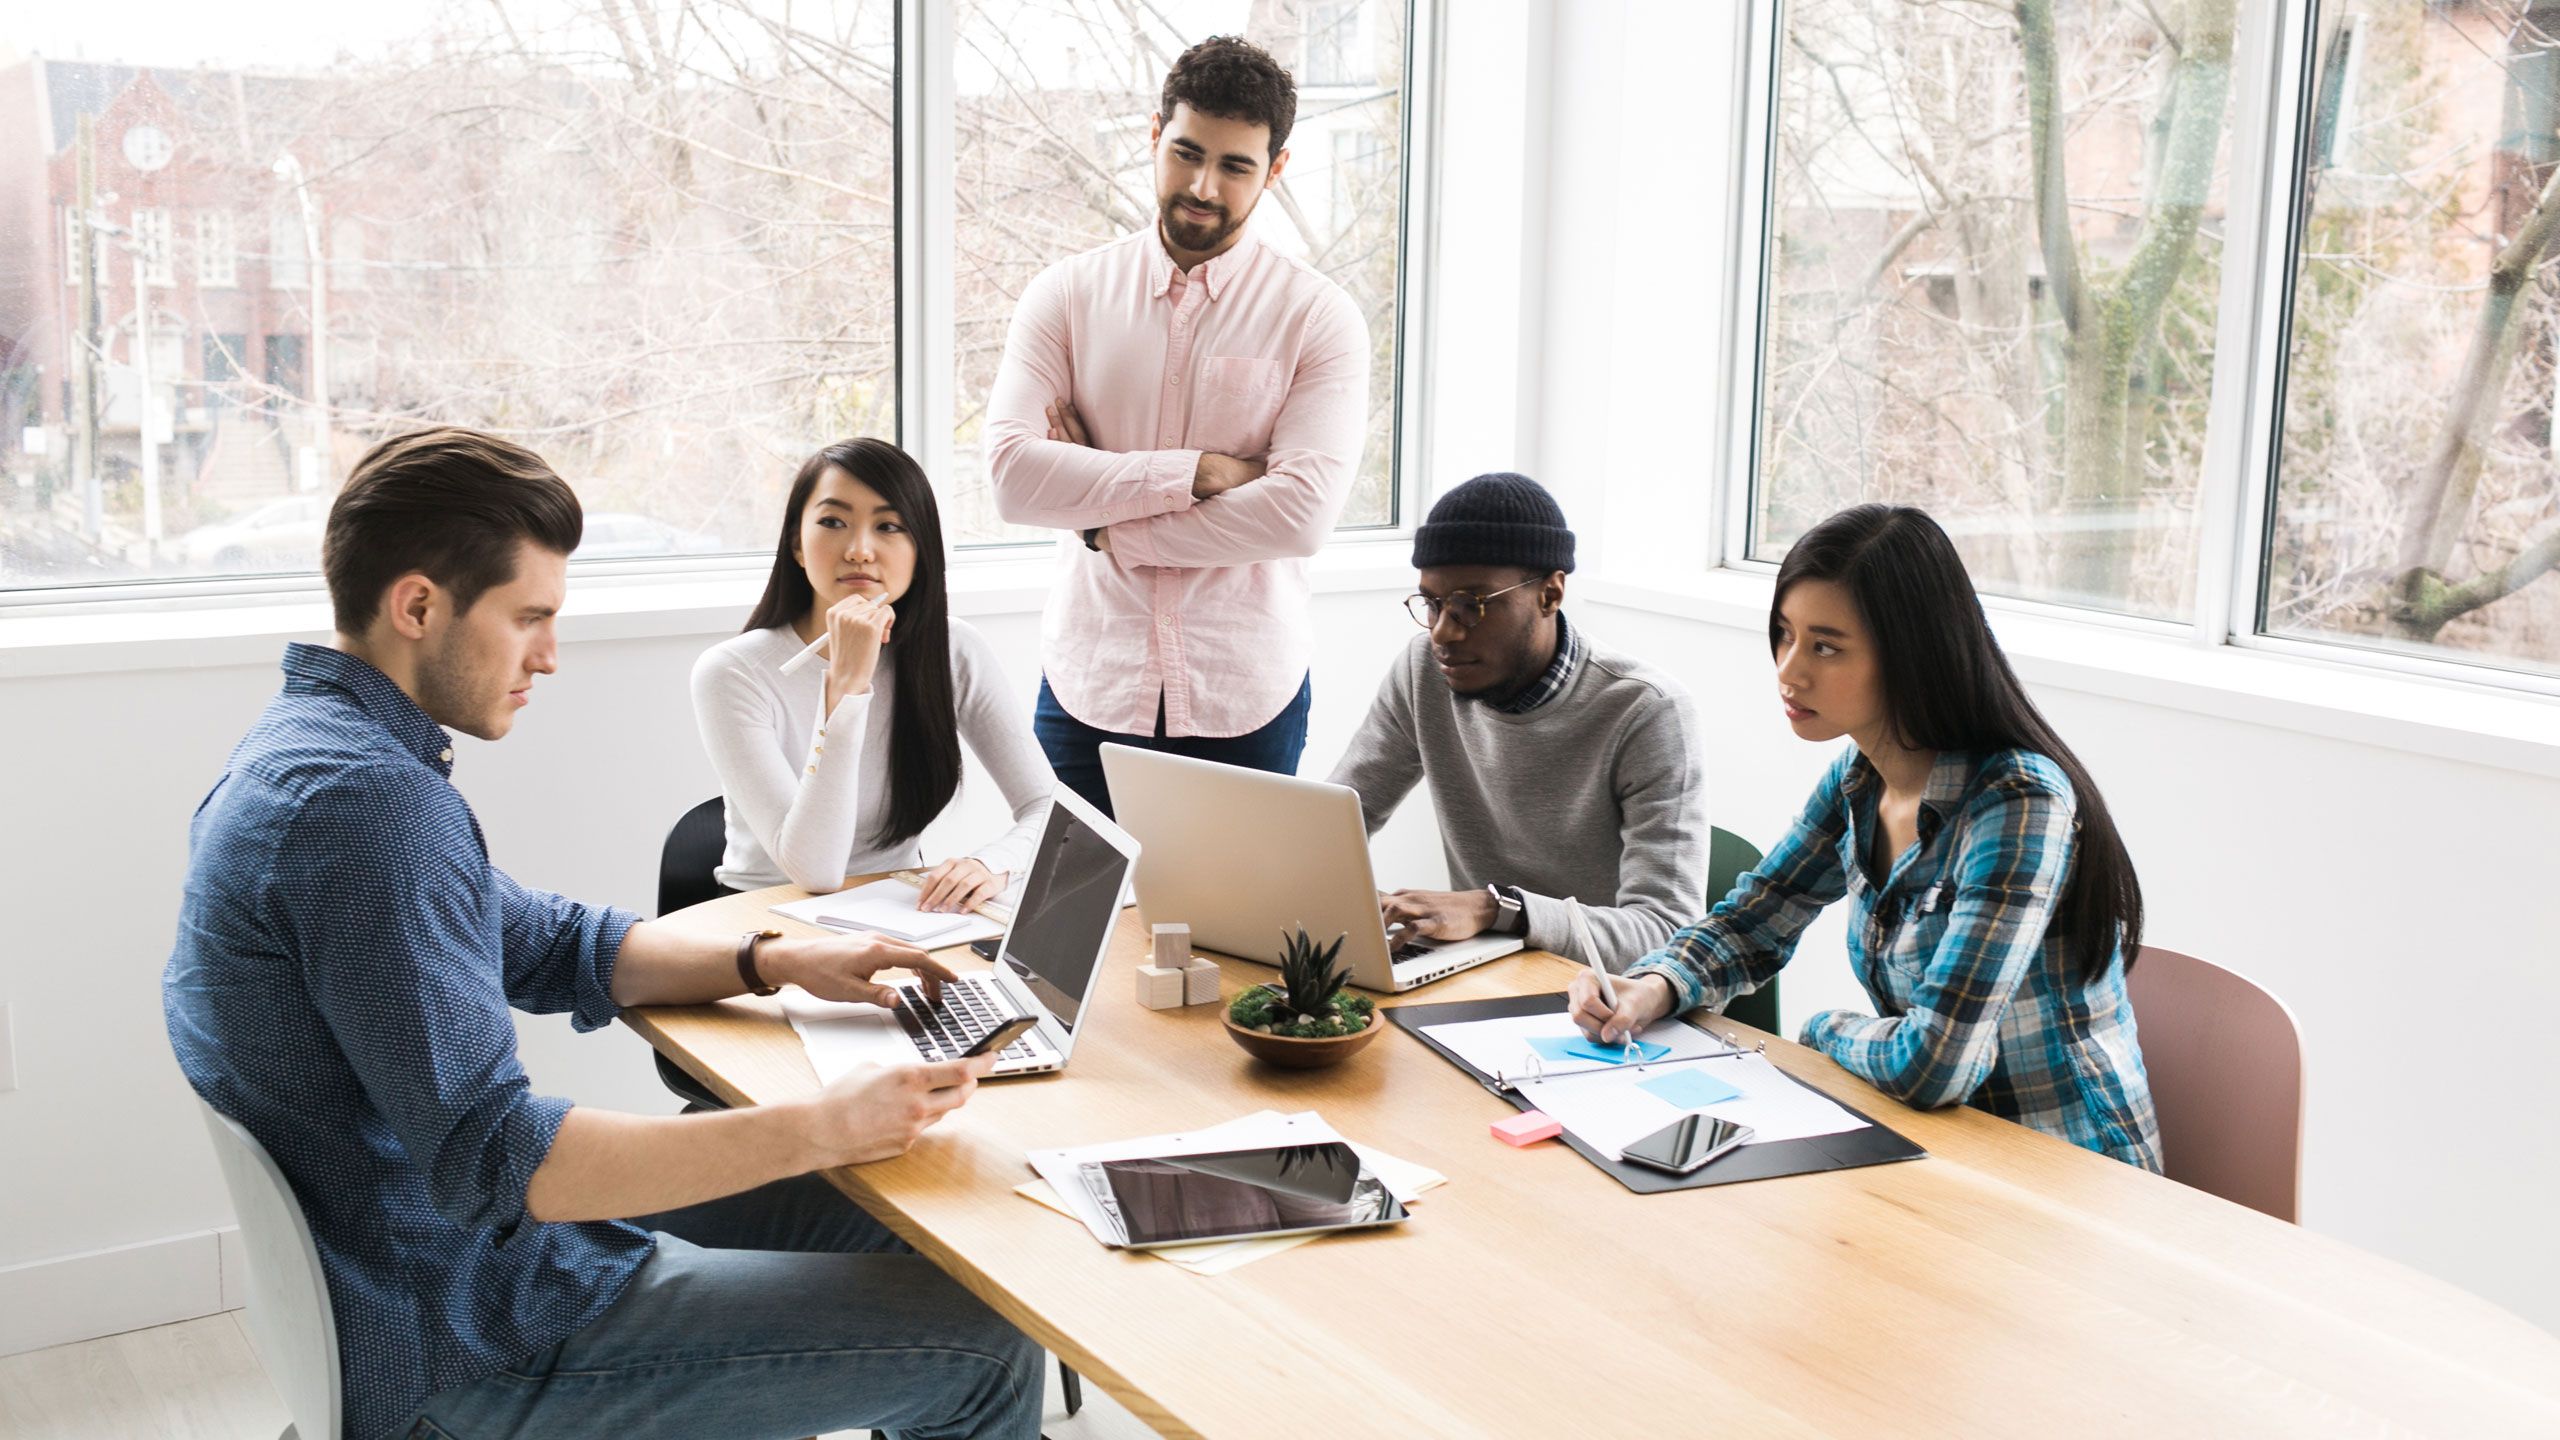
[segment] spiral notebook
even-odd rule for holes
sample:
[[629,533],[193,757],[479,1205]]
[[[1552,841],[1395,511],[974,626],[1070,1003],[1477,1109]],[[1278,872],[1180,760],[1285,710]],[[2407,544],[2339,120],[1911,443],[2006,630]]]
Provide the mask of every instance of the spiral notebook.
[[[1447,1025],[1562,1015],[1568,1000],[1561,993],[1386,1008],[1390,1020],[1519,1110],[1540,1109],[1542,1097],[1565,1130],[1560,1138],[1588,1161],[1637,1193],[1654,1193],[1924,1158],[1927,1152],[1901,1135],[1785,1074],[1758,1051],[1740,1048],[1682,1020],[1654,1027],[1638,1038],[1665,1046],[1669,1053],[1637,1064],[1571,1058],[1557,1064],[1523,1054],[1518,1067],[1496,1062],[1485,1044],[1471,1044],[1463,1031],[1442,1037],[1431,1032]],[[1624,1144],[1684,1111],[1712,1103],[1717,1084],[1746,1091],[1759,1103],[1763,1126],[1785,1137],[1744,1145],[1684,1177],[1625,1162],[1617,1155]],[[1649,1090],[1649,1102],[1617,1092]]]

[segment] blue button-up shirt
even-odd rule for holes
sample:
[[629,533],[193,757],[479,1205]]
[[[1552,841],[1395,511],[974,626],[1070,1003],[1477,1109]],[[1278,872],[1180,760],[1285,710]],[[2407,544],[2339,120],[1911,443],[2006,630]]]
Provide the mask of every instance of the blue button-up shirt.
[[1964,1102],[2154,1171],[2161,1169],[2160,1141],[2119,953],[2094,981],[2084,981],[2049,927],[2076,853],[2076,798],[2066,775],[2047,757],[2025,750],[1938,756],[1920,805],[1917,838],[1878,884],[1867,873],[1879,826],[1880,777],[1853,746],[1829,770],[1790,833],[1709,915],[1629,970],[1669,978],[1680,1010],[1716,1004],[1764,985],[1788,961],[1801,932],[1827,904],[1848,897],[1850,962],[1878,1012],[1825,1011],[1809,1020],[1800,1039],[1888,1094],[1923,1108]]
[[476,818],[450,782],[451,740],[404,692],[371,665],[336,650],[293,644],[284,658],[285,687],[239,746],[195,817],[178,939],[164,978],[164,1012],[177,1059],[192,1085],[215,1109],[240,1121],[273,1155],[309,1219],[328,1284],[339,1342],[348,1435],[368,1440],[399,1428],[429,1395],[538,1353],[599,1317],[654,1247],[646,1231],[618,1223],[538,1223],[524,1208],[529,1178],[546,1156],[570,1103],[531,1092],[508,1008],[569,1013],[580,1031],[610,1023],[613,959],[636,916],[527,890],[490,865]]

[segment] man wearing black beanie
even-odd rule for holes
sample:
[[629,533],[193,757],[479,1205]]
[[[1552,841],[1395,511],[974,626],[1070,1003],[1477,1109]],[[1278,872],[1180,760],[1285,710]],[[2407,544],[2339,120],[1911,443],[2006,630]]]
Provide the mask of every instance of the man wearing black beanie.
[[1694,713],[1685,692],[1650,666],[1592,644],[1562,613],[1576,541],[1552,495],[1527,476],[1504,472],[1477,476],[1443,495],[1416,533],[1413,558],[1421,587],[1406,606],[1424,628],[1386,678],[1370,714],[1329,778],[1357,790],[1373,835],[1420,780],[1430,782],[1454,891],[1401,890],[1381,897],[1384,919],[1426,939],[1450,942],[1490,931],[1522,934],[1530,946],[1624,970],[1701,912],[1707,833]]

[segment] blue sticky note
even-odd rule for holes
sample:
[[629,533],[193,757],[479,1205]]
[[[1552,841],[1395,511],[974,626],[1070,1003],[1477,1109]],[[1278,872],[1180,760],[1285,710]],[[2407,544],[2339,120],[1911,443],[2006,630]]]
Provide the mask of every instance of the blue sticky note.
[[1638,1087],[1683,1110],[1695,1110],[1741,1097],[1741,1092],[1733,1086],[1693,1068],[1675,1071],[1641,1082]]
[[1564,1044],[1564,1053],[1566,1057],[1622,1064],[1637,1060],[1648,1061],[1658,1059],[1670,1052],[1667,1046],[1635,1040],[1623,1046],[1602,1045],[1584,1038],[1573,1038]]
[[1561,1061],[1568,1058],[1568,1047],[1581,1042],[1571,1037],[1532,1037],[1529,1042],[1531,1048],[1543,1059],[1549,1061]]

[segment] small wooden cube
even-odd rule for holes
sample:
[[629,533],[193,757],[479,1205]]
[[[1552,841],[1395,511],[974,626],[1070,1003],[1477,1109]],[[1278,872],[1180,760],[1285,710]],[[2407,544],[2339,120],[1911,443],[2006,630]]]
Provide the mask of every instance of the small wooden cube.
[[1136,968],[1138,1002],[1146,1008],[1162,1010],[1182,1007],[1185,1003],[1185,972],[1178,968],[1169,968],[1153,965],[1143,965]]
[[1221,971],[1214,962],[1195,956],[1188,958],[1182,972],[1185,977],[1185,1003],[1190,1005],[1215,1004],[1221,999]]
[[1177,970],[1185,969],[1192,961],[1190,946],[1190,932],[1186,923],[1164,923],[1152,926],[1153,964],[1158,968]]

